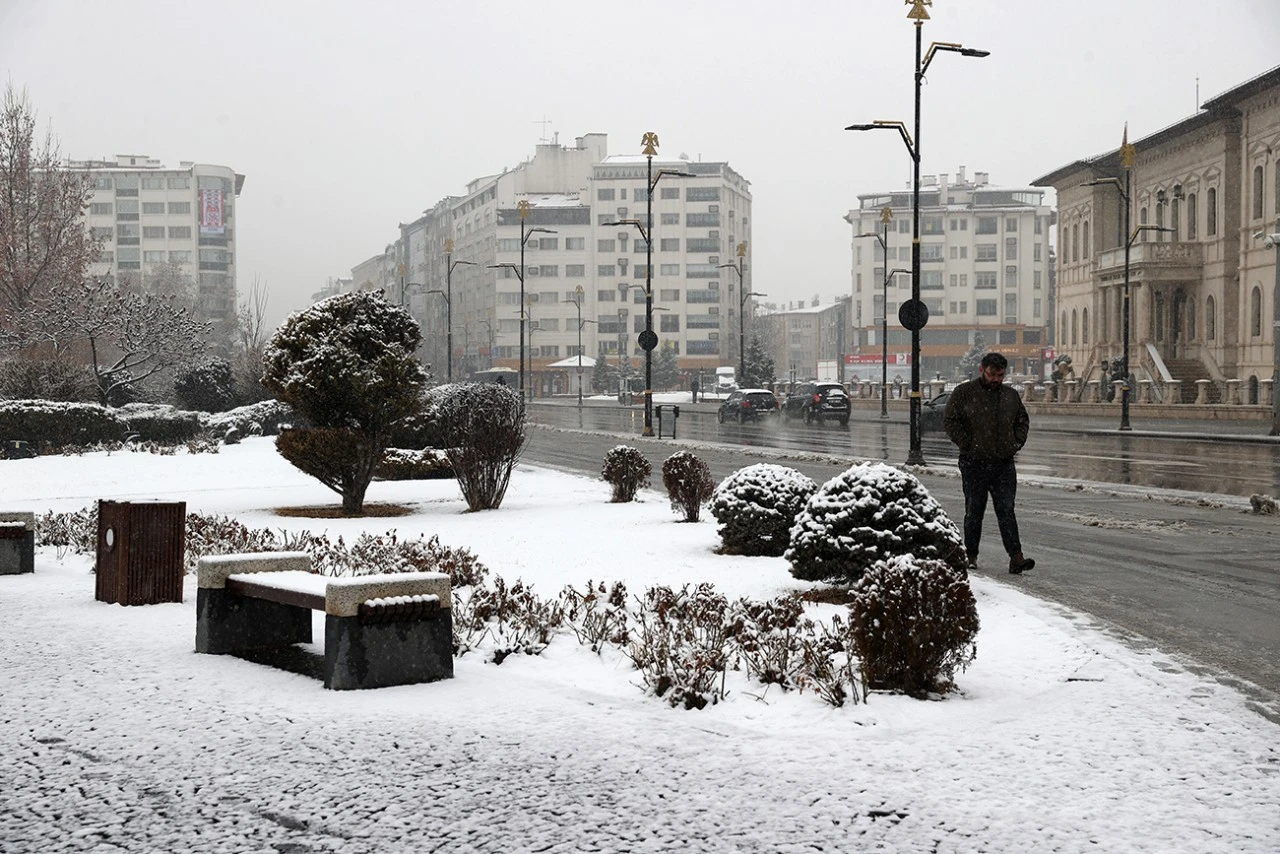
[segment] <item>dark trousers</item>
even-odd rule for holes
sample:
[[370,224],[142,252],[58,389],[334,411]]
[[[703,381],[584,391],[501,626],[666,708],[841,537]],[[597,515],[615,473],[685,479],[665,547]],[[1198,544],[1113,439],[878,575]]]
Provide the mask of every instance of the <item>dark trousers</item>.
[[1014,459],[997,461],[961,457],[959,461],[965,504],[965,511],[963,531],[966,551],[971,557],[978,554],[988,495],[991,497],[1005,551],[1011,556],[1022,551],[1015,513],[1015,505],[1017,481]]

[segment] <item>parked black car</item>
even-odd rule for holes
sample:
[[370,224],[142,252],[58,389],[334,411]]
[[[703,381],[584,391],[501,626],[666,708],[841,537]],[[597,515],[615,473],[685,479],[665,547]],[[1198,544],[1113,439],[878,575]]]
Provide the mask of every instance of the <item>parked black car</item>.
[[805,382],[797,385],[787,397],[783,409],[783,415],[786,420],[801,418],[807,424],[829,420],[837,420],[841,426],[847,426],[850,418],[851,406],[847,391],[839,382]]
[[755,421],[774,422],[779,416],[779,402],[772,392],[764,389],[740,389],[732,392],[721,404],[717,412],[717,422],[733,421],[740,423]]
[[947,391],[921,404],[920,427],[921,432],[940,432],[944,430],[943,421],[946,404],[951,392]]

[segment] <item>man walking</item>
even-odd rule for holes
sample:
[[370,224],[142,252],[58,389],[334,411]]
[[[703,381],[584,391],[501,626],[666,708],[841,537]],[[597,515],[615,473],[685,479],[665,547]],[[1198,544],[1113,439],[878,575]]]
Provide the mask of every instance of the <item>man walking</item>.
[[959,450],[959,461],[965,505],[963,533],[969,566],[976,565],[988,495],[992,500],[1004,548],[1009,556],[1009,573],[1019,574],[1034,567],[1035,561],[1023,556],[1015,512],[1017,479],[1014,457],[1028,439],[1029,417],[1017,391],[1004,385],[1008,362],[1003,354],[991,352],[982,357],[977,378],[960,384],[949,397],[944,414],[944,430]]

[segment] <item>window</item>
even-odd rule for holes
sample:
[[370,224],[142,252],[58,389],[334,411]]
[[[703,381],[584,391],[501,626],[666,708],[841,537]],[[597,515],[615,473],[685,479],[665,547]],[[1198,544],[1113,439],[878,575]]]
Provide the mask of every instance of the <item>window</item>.
[[165,239],[166,229],[162,226],[147,226],[142,228],[142,237],[149,239]]
[[680,249],[680,238],[662,238],[660,241],[660,250],[665,252],[672,251],[678,252]]
[[[921,246],[921,262],[940,262],[944,260],[942,252],[943,248],[942,244],[929,244]],[[877,249],[880,249],[877,243]]]
[[1034,261],[1038,262],[1042,260],[1042,244],[1036,242],[1033,246],[1033,257]]
[[113,203],[92,203],[90,206],[90,215],[111,215],[113,212]]
[[1198,199],[1196,193],[1192,193],[1187,196],[1187,236],[1188,240],[1196,240],[1198,237]]
[[1042,288],[1042,272],[1036,269],[1033,273],[1033,289],[1038,290]]
[[168,212],[171,214],[185,214],[189,215],[191,212],[191,202],[168,202]]
[[[1038,298],[1033,300],[1033,318],[1040,318],[1042,309],[1042,300]],[[1032,333],[1029,329],[1024,332],[1024,343],[1039,343],[1039,335],[1037,331],[1036,338],[1035,342],[1030,337]]]
[[717,265],[713,264],[686,264],[686,278],[712,278],[719,279],[719,274]]
[[690,253],[713,253],[719,251],[719,242],[717,239],[705,238],[691,238],[686,241],[686,251]]
[[110,241],[114,235],[114,230],[110,227],[94,227],[90,229],[91,235],[94,240],[99,240]]
[[686,226],[692,228],[720,228],[720,218],[718,213],[691,213],[686,216]]
[[1210,341],[1215,340],[1216,332],[1216,323],[1215,302],[1213,296],[1208,296],[1206,300],[1205,311],[1205,339]]
[[171,263],[188,264],[192,262],[192,253],[188,250],[173,250],[168,253],[168,259]]
[[998,231],[998,217],[992,216],[978,216],[977,221],[976,234],[996,234]]
[[648,243],[642,239],[638,238],[633,243],[633,252],[637,254],[647,254],[648,250]]
[[[1005,252],[1006,260],[1017,260],[1018,254],[1018,247],[1017,238],[1007,238],[1005,242]],[[1085,252],[1087,253],[1088,242],[1086,235],[1085,247]],[[1087,222],[1086,224],[1086,234],[1087,236]]]
[[943,298],[938,298],[926,298],[922,300],[926,306],[930,316],[944,316],[943,303]]
[[976,260],[980,262],[983,261],[994,261],[998,260],[997,249],[997,244],[992,243],[990,244],[978,244],[976,247]]
[[140,235],[140,227],[135,224],[118,224],[116,227],[117,238],[138,238]]
[[994,317],[997,313],[997,300],[993,299],[978,299],[975,303],[976,316]]
[[543,250],[555,250],[559,248],[559,239],[554,237],[550,238],[539,238],[538,243],[538,249]]
[[968,222],[966,218],[951,218],[949,225],[951,231],[966,231]]
[[1005,220],[1005,228],[1006,232],[1018,232],[1018,219],[1015,217],[1007,217]]
[[113,180],[109,177],[95,177],[93,185],[95,189],[104,189],[108,190],[113,188]]
[[1262,330],[1262,310],[1261,289],[1255,286],[1251,291],[1250,308],[1250,329],[1252,337],[1260,337]]
[[959,277],[959,286],[963,288],[968,288],[968,273],[962,273]]
[[190,189],[190,176],[168,176],[167,181],[168,189]]
[[993,272],[979,272],[975,274],[975,288],[980,289],[994,289],[998,286],[997,279],[997,273]]
[[1263,215],[1263,168],[1260,164],[1253,169],[1252,219],[1261,219]]
[[170,239],[191,239],[191,226],[170,226],[168,229],[168,235]]
[[166,211],[166,204],[163,202],[144,202],[142,205],[142,213],[146,215],[163,215]]
[[144,251],[143,256],[143,260],[147,263],[164,263],[166,259],[166,252],[162,250],[158,251]]
[[567,237],[565,240],[565,250],[585,250],[585,238],[581,237]]
[[616,291],[610,289],[606,290],[598,290],[597,295],[597,302],[608,302],[616,300]]
[[122,248],[117,251],[117,259],[120,261],[135,262],[140,261],[141,254],[139,248]]
[[565,277],[585,277],[585,265],[581,264],[571,264],[565,266]]
[[597,242],[597,252],[614,253],[617,249],[617,242],[613,239],[599,239]]
[[942,271],[925,271],[921,273],[921,290],[941,290],[943,287]]
[[662,213],[660,216],[660,221],[662,225],[679,225],[680,221],[680,213]]
[[687,202],[702,201],[714,202],[720,200],[720,187],[687,187],[685,197]]
[[597,201],[613,201],[616,197],[615,190],[612,188],[605,189],[604,187],[597,190]]
[[135,199],[122,199],[117,201],[116,206],[117,216],[124,214],[128,214],[135,215],[135,220],[139,210],[139,202]]
[[680,264],[661,264],[659,267],[660,275],[667,276],[678,276],[680,273]]
[[660,199],[680,199],[680,186],[661,187]]
[[597,214],[597,225],[603,226],[605,224],[614,222],[619,218],[615,215],[610,213]]
[[1089,318],[1088,309],[1086,308],[1082,310],[1081,334],[1082,338],[1081,342],[1084,346],[1089,344],[1090,331],[1089,328]]
[[1016,288],[1018,284],[1018,271],[1017,266],[1005,266],[1005,279],[1004,286],[1007,288]]
[[1072,233],[1071,246],[1071,262],[1078,262],[1079,258],[1080,235],[1079,234],[1079,223],[1072,225],[1071,235]]
[[609,265],[598,265],[597,275],[600,277],[613,277],[617,275],[616,266],[611,264]]
[[165,179],[160,176],[145,176],[141,178],[141,189],[150,190],[163,190],[165,187]]
[[659,321],[659,331],[666,333],[675,333],[680,331],[680,316],[664,312],[660,314]]
[[1216,188],[1209,188],[1206,195],[1206,232],[1208,236],[1216,236],[1217,232],[1217,214],[1216,207],[1217,193]]
[[686,302],[692,304],[719,303],[719,292],[715,290],[703,289],[688,289],[686,293]]
[[921,233],[926,234],[935,235],[942,234],[944,230],[944,219],[940,216],[926,216],[922,218]]

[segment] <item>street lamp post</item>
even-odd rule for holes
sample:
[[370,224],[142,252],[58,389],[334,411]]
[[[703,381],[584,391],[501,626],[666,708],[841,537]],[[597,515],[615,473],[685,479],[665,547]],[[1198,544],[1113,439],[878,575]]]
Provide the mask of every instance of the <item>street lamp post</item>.
[[990,51],[968,48],[956,43],[934,42],[922,57],[922,31],[924,21],[930,18],[925,6],[932,5],[932,0],[908,0],[912,7],[907,16],[915,25],[914,126],[914,141],[902,122],[881,121],[849,126],[846,130],[892,129],[900,133],[913,161],[912,204],[913,208],[911,301],[899,310],[900,321],[911,330],[910,445],[906,465],[925,465],[921,444],[920,416],[921,412],[920,376],[920,330],[927,324],[928,312],[920,298],[921,247],[920,242],[921,88],[924,76],[935,55],[941,51],[955,52],[967,57],[986,57]]
[[516,272],[520,285],[519,352],[519,374],[518,387],[521,401],[525,403],[525,314],[523,308],[526,302],[525,285],[525,249],[528,239],[535,233],[557,233],[553,230],[540,227],[526,228],[526,220],[531,206],[526,199],[517,203],[516,209],[520,220],[521,231],[519,268],[509,263],[486,265],[490,268],[507,268]]
[[658,140],[656,133],[646,132],[642,138],[642,153],[647,157],[647,204],[646,225],[635,219],[627,219],[604,223],[605,226],[632,225],[639,231],[646,244],[646,260],[645,293],[646,299],[645,328],[638,339],[645,356],[644,425],[642,435],[648,437],[654,436],[652,422],[652,352],[659,341],[653,328],[652,261],[652,242],[653,222],[652,209],[653,195],[657,184],[663,176],[684,177],[696,177],[691,173],[668,169],[660,169],[655,176],[653,168],[653,157],[657,154]]
[[577,362],[577,378],[578,382],[577,403],[580,410],[583,404],[582,373],[583,368],[582,363],[583,352],[582,345],[582,331],[585,323],[596,323],[592,320],[583,320],[581,316],[581,310],[584,294],[584,288],[579,284],[575,289],[575,307],[577,314],[578,327]]
[[882,379],[880,391],[881,401],[881,419],[888,419],[887,402],[887,366],[888,286],[892,275],[887,264],[888,255],[887,250],[888,227],[892,219],[892,211],[888,206],[881,210],[882,235],[874,232],[862,233],[854,236],[857,238],[874,237],[881,246],[884,263],[884,274],[882,282]]
[[736,251],[738,260],[736,264],[722,264],[717,267],[734,270],[737,274],[739,290],[739,383],[746,383],[745,354],[745,308],[748,298],[764,296],[768,294],[758,292],[748,291],[744,277],[743,260],[746,253],[747,244],[743,242],[738,244]]
[[488,333],[487,338],[489,351],[486,363],[488,367],[492,367],[492,351],[494,344],[494,335],[492,325],[487,319],[482,319],[477,322],[486,327]]
[[453,359],[453,332],[451,304],[452,291],[451,286],[451,277],[454,268],[459,265],[475,265],[475,262],[463,260],[452,261],[453,242],[450,238],[445,240],[446,261],[446,290],[444,294],[446,300],[447,314],[447,344],[448,348],[447,363],[447,376],[449,383],[453,381],[452,363]]

